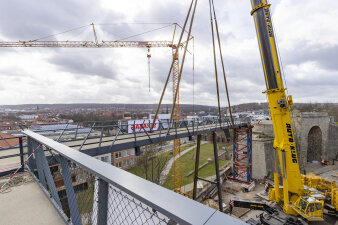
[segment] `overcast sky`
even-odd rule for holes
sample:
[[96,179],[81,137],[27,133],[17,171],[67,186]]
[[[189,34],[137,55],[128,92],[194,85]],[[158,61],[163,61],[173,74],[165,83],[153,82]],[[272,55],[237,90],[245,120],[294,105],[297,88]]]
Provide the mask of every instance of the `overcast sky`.
[[[77,103],[157,103],[171,63],[171,48],[151,48],[151,90],[148,92],[148,78],[147,49],[141,48],[100,49],[32,48],[2,48],[0,56],[0,104]],[[98,40],[118,40],[150,30],[166,26],[166,24],[131,24],[134,23],[176,23],[183,24],[190,2],[189,0],[129,0],[125,1],[109,0],[92,1],[88,0],[35,0],[31,1],[21,0],[5,1],[0,8],[0,41],[33,40],[92,23],[96,24]],[[338,102],[338,1],[326,0],[274,0],[272,4],[272,15],[288,90],[295,102]],[[222,43],[222,47],[230,94],[232,104],[267,101],[263,93],[265,86],[253,19],[250,14],[251,5],[249,0],[214,0]],[[180,102],[188,104],[202,104],[213,105],[217,104],[212,52],[212,48],[208,0],[199,0],[192,33],[195,37],[195,71],[192,70],[192,54],[187,54],[180,91]],[[46,38],[41,40],[95,40],[90,25],[74,31]],[[173,32],[173,25],[159,30],[126,40],[170,40]],[[172,86],[168,86],[164,103],[170,103],[172,96]],[[222,106],[226,106],[224,83],[220,81],[221,87]],[[188,49],[192,53],[192,42]]]

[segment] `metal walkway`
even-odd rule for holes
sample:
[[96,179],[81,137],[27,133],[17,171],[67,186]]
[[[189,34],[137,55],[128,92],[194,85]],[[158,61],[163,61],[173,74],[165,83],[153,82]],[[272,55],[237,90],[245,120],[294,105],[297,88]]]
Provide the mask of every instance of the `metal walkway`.
[[[67,146],[89,155],[94,156],[130,148],[135,148],[137,149],[142,146],[161,142],[170,141],[176,139],[194,136],[200,134],[204,134],[216,131],[227,130],[242,127],[247,127],[248,123],[242,123],[238,122],[231,126],[227,119],[220,122],[218,119],[214,119],[201,120],[197,119],[191,120],[183,119],[179,119],[169,124],[167,120],[158,121],[157,130],[150,132],[148,128],[144,128],[136,132],[135,128],[133,133],[127,132],[133,124],[129,124],[122,125],[115,121],[109,121],[113,124],[108,125],[102,124],[104,122],[87,122],[91,123],[85,127],[78,125],[71,127],[67,123],[63,128],[51,130],[35,130],[36,133],[45,134],[56,133],[53,138]],[[0,150],[0,174],[3,168],[17,168],[23,162],[20,158],[20,150],[19,146],[14,148],[4,149]],[[143,122],[142,127],[150,127],[150,124]],[[82,130],[86,130],[86,133],[83,133],[81,138],[79,134]],[[69,140],[62,139],[66,136],[70,137]]]
[[126,133],[124,129],[118,126],[114,136],[95,138],[89,138],[82,140],[63,142],[62,143],[68,146],[81,151],[86,154],[93,156],[121,150],[131,148],[136,148],[147,145],[181,138],[190,137],[200,134],[204,134],[216,131],[225,130],[241,127],[246,127],[249,125],[245,123],[239,123],[232,126],[226,122],[219,123],[218,120],[198,122],[181,121],[176,127],[169,128],[168,130],[166,121],[164,125],[161,121],[158,130],[150,132],[145,129],[143,132]]

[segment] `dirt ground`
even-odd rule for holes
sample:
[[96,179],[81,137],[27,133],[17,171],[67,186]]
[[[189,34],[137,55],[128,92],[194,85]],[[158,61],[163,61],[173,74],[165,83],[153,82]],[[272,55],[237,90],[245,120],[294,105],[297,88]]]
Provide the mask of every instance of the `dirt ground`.
[[[252,191],[248,192],[243,192],[244,188],[239,183],[227,180],[222,186],[222,199],[226,209],[227,207],[228,209],[230,200],[234,199],[245,200],[258,201],[262,201],[270,205],[276,205],[272,202],[265,199],[268,197],[264,190],[264,184],[256,182],[255,187]],[[319,164],[308,164],[306,168],[307,174],[312,173],[330,180],[337,182],[338,168],[338,163],[335,165],[326,166],[322,166]],[[252,218],[258,221],[259,220],[258,216],[263,212],[258,210],[253,210],[242,208],[234,208],[232,212],[231,216],[238,218],[244,221],[246,221]],[[312,222],[311,225],[338,225],[338,221],[337,218],[324,215],[325,222]],[[218,200],[217,196],[213,199],[209,199],[203,202],[205,204],[218,210]],[[280,208],[279,205],[275,207]]]

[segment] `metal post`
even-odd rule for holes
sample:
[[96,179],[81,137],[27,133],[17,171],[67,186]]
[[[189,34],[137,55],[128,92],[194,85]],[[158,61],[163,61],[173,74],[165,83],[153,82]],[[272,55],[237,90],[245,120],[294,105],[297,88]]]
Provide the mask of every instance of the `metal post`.
[[62,207],[60,199],[51,173],[48,163],[48,162],[44,153],[43,147],[41,146],[37,149],[36,153],[38,154],[42,164],[45,177],[47,181],[51,196],[56,202],[60,207]]
[[215,165],[216,173],[216,179],[218,190],[219,211],[223,211],[222,196],[222,190],[220,181],[219,168],[218,152],[217,147],[216,138],[216,134],[214,131],[212,134],[213,138],[214,152]]
[[237,178],[236,177],[236,169],[235,165],[236,167],[235,163],[236,151],[237,135],[237,129],[235,128],[233,132],[234,132],[233,145],[233,179]]
[[154,157],[152,157],[152,183],[154,181],[153,176],[154,172],[153,168],[154,169],[153,165],[153,161]]
[[250,166],[251,162],[250,164],[251,159],[250,161],[251,156],[250,158],[251,155],[250,140],[251,139],[249,129],[247,129],[247,182],[250,182],[251,178],[249,177],[251,177]]
[[101,148],[102,139],[103,135],[103,126],[101,129],[100,141],[99,144],[99,148]]
[[136,148],[136,130],[135,132],[136,128],[136,125],[134,120],[133,132],[134,136],[134,145]]
[[[35,167],[36,169],[36,164],[34,158],[34,156],[33,156],[29,159],[28,160],[28,166],[31,171],[34,172]],[[27,140],[28,146],[28,154],[27,154],[28,156],[32,154],[33,152],[33,141],[29,136]]]
[[[38,149],[35,154],[35,161],[38,172],[38,177],[40,182],[43,187],[47,189],[46,181],[43,167],[43,163],[41,158],[41,154],[39,154],[39,149]],[[34,148],[34,149],[39,146],[38,145],[35,141],[31,140],[32,144],[32,145]],[[30,171],[34,172],[34,170],[32,170]],[[42,148],[41,146],[38,148]]]
[[116,141],[119,134],[121,130],[122,129],[118,128],[119,129],[116,135],[115,136],[113,141],[110,147],[110,151],[112,149],[115,142]]
[[199,167],[199,163],[200,149],[201,135],[197,135],[197,146],[196,150],[195,165],[194,178],[193,195],[193,199],[196,200],[197,190],[198,175]]
[[20,153],[20,159],[21,167],[19,171],[19,172],[23,172],[24,170],[24,159],[23,146],[22,137],[19,137],[19,141]]
[[82,148],[85,143],[89,137],[96,123],[95,121],[91,127],[90,131],[89,132],[85,138],[79,149],[80,152]]
[[62,131],[60,135],[57,139],[56,141],[59,142],[66,129],[68,128],[69,122],[68,122],[66,126]]
[[99,179],[98,182],[99,182],[98,189],[98,206],[97,221],[97,225],[106,225],[107,223],[108,204],[108,194],[109,186],[107,182],[101,179]]
[[66,189],[68,203],[72,220],[72,223],[75,225],[82,225],[82,223],[79,212],[75,194],[74,192],[73,185],[69,168],[67,160],[64,157],[60,156],[60,163],[61,165],[63,178]]
[[77,123],[77,125],[74,138],[76,141],[78,132],[79,123]]

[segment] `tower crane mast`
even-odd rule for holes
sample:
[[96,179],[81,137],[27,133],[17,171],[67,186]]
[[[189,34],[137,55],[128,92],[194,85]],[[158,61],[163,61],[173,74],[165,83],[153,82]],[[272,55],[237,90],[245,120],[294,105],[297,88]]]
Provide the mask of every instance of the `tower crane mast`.
[[[176,192],[181,193],[181,163],[180,154],[181,150],[180,148],[181,146],[180,139],[175,139],[173,142],[173,154],[174,158],[173,165],[173,179],[172,179],[175,193]],[[176,48],[173,48],[172,51],[174,63],[173,66],[173,104],[175,100],[175,94],[177,87],[178,89],[178,85],[179,79],[178,81],[179,71],[179,61],[178,54],[176,54]],[[179,89],[178,92],[176,100],[176,106],[173,110],[173,117],[174,121],[179,121],[180,116],[179,107]],[[175,127],[178,124],[174,124]]]

